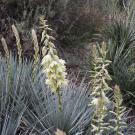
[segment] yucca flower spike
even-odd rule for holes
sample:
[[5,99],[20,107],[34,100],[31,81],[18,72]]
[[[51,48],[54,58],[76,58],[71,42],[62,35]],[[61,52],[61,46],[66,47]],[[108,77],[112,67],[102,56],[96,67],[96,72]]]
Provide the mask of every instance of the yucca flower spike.
[[94,45],[93,50],[95,53],[93,51],[92,55],[93,53],[94,63],[94,67],[92,72],[91,70],[91,79],[92,77],[91,83],[93,87],[93,90],[91,94],[93,98],[90,104],[91,106],[95,107],[95,110],[92,122],[91,124],[92,128],[92,132],[96,135],[101,135],[103,134],[105,130],[109,130],[109,128],[107,126],[110,124],[104,121],[106,116],[107,116],[107,107],[106,107],[110,102],[109,98],[107,96],[107,92],[111,90],[111,89],[108,85],[106,81],[112,80],[111,79],[111,78],[106,68],[107,68],[110,63],[110,61],[106,60],[106,52],[107,52],[106,48],[106,44],[103,42],[101,47],[98,45]]
[[59,58],[57,54],[57,51],[53,42],[52,41],[56,39],[49,35],[48,34],[48,29],[49,31],[51,30],[47,24],[46,25],[47,21],[42,18],[40,18],[41,27],[40,27],[43,31],[42,30],[42,35],[41,42],[43,42],[44,46],[42,49],[42,53],[43,57],[42,62],[43,71],[46,75],[47,79],[46,80],[46,84],[51,88],[52,92],[54,92],[58,94],[58,102],[59,110],[62,110],[62,104],[60,90],[63,86],[67,85],[67,81],[68,82],[66,78],[67,75],[66,70],[65,61]]

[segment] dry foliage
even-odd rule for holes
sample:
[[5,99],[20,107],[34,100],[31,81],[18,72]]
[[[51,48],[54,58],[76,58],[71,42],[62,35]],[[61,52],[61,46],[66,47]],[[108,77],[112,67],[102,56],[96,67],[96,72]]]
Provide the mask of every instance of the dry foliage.
[[66,133],[58,129],[57,130],[55,133],[55,135],[66,135]]

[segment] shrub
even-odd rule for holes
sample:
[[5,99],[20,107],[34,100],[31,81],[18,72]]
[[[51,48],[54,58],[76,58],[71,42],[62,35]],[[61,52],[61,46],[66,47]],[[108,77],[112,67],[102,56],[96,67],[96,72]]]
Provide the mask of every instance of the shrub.
[[61,45],[66,47],[76,45],[81,45],[82,43],[89,42],[89,40],[98,28],[102,28],[101,27],[103,23],[103,15],[101,11],[100,12],[100,7],[99,3],[95,0],[94,1],[82,0],[77,0],[79,1],[73,0],[45,0],[47,1],[39,0],[22,0],[24,1],[19,0],[15,0],[7,1],[9,0],[4,0],[4,2],[6,9],[7,15],[11,18],[12,22],[16,23],[17,27],[23,38],[23,40],[29,40],[30,36],[30,32],[29,32],[32,27],[36,27],[37,28],[38,21],[38,17],[42,15],[44,15],[46,19],[48,19],[49,22],[55,31],[54,33],[57,33],[58,39],[61,43]]
[[[36,94],[32,99],[32,107],[36,115],[41,122],[37,124],[39,127],[39,124],[42,123],[42,126],[47,127],[51,135],[52,134],[56,131],[57,128],[65,132],[67,133],[65,134],[83,134],[84,130],[88,128],[91,118],[93,111],[93,109],[88,107],[89,99],[89,95],[88,90],[86,86],[82,86],[84,85],[83,82],[77,87],[74,83],[70,82],[69,85],[61,90],[62,104],[62,109],[63,110],[59,111],[58,106],[58,98],[55,94],[51,93],[49,89],[43,90],[39,93],[40,92],[36,92]],[[47,112],[48,116],[46,118],[46,114]],[[44,81],[43,79],[42,83]]]
[[[135,26],[134,22],[135,18],[134,13],[134,1],[133,4],[128,6],[122,13],[118,12],[118,13],[114,15],[114,19],[112,23],[111,23],[103,29],[103,35],[104,39],[108,42],[108,59],[112,61],[112,62],[109,68],[109,72],[112,76],[113,81],[118,84],[119,84],[122,90],[123,95],[126,103],[127,103],[132,106],[134,103],[134,99],[135,83],[135,72],[133,72],[135,60],[135,54],[134,56],[135,49],[134,45],[135,41],[135,35],[134,26]],[[124,14],[122,16],[118,15],[120,14]]]

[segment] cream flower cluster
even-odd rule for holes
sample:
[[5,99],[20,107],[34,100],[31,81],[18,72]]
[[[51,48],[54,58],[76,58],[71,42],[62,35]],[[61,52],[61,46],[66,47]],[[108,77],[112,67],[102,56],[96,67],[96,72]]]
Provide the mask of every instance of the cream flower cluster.
[[52,52],[50,51],[47,55],[46,54],[42,60],[42,64],[44,68],[43,70],[45,73],[47,77],[46,84],[49,85],[53,92],[57,92],[59,89],[60,88],[65,85],[67,85],[67,80],[65,79],[67,74],[66,75],[65,61],[61,59],[56,55]]
[[122,133],[123,129],[127,128],[127,124],[125,120],[126,119],[123,119],[124,116],[127,112],[126,107],[122,105],[123,103],[123,99],[122,95],[120,91],[120,89],[118,85],[115,85],[114,90],[114,102],[115,108],[114,110],[116,111],[109,111],[112,113],[113,117],[114,118],[110,120],[111,124],[110,128],[113,130],[114,130],[115,134],[118,135],[124,135],[124,134],[123,131]]
[[57,54],[57,51],[53,42],[51,41],[56,39],[49,35],[48,36],[48,32],[52,31],[52,29],[48,27],[49,26],[45,23],[47,23],[47,19],[46,21],[43,17],[40,18],[40,22],[41,26],[40,27],[43,31],[42,30],[42,35],[41,42],[43,42],[44,46],[42,49],[43,58],[42,61],[43,71],[46,75],[47,78],[46,83],[52,90],[53,92],[57,92],[59,97],[59,102],[61,102],[60,99],[60,94],[59,92],[61,87],[65,85],[67,85],[67,81],[66,77],[67,73],[66,72],[65,61],[59,58]]
[[98,46],[94,46],[93,55],[94,53],[94,68],[92,72],[91,70],[92,76],[91,74],[92,81],[93,91],[91,95],[93,97],[90,105],[94,106],[95,108],[95,110],[93,120],[91,125],[92,127],[92,132],[96,133],[94,134],[97,135],[101,134],[105,131],[103,130],[108,130],[107,125],[110,125],[104,121],[104,120],[107,115],[107,109],[106,105],[110,102],[109,98],[106,96],[108,91],[112,90],[111,89],[108,85],[106,81],[112,80],[111,79],[111,77],[109,75],[107,70],[106,69],[110,63],[110,61],[106,60],[106,56],[107,50],[106,52],[105,42],[104,44],[103,42],[102,47]]

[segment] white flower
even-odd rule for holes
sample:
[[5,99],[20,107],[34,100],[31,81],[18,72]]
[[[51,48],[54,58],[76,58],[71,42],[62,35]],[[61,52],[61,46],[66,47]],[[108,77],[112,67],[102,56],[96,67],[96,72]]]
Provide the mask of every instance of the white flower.
[[93,98],[92,102],[90,103],[97,107],[99,106],[99,98]]
[[46,83],[51,89],[52,91],[57,93],[58,95],[58,107],[61,112],[62,106],[62,104],[60,92],[60,88],[65,85],[67,85],[66,72],[65,61],[61,59],[57,56],[57,52],[54,43],[53,44],[52,40],[55,40],[52,36],[48,35],[48,31],[50,31],[51,30],[46,23],[47,21],[42,18],[41,16],[40,21],[41,27],[39,28],[43,29],[42,34],[41,42],[44,44],[44,48],[43,46],[42,51],[43,59],[41,65],[42,63],[43,70],[46,75],[47,78]]
[[66,75],[68,74],[64,71],[66,71],[65,62],[65,61],[61,59],[60,60],[58,56],[50,53],[46,54],[48,55],[45,55],[42,61],[43,70],[45,73],[47,77],[46,84],[50,86],[49,87],[53,90],[51,91],[55,92],[64,85],[67,85]]
[[106,96],[104,92],[102,92],[102,94],[103,100],[105,105],[109,103],[110,103],[110,101],[107,96]]
[[46,64],[49,64],[52,60],[51,56],[48,54],[47,55],[43,57],[42,62],[41,64],[45,66],[49,66]]

